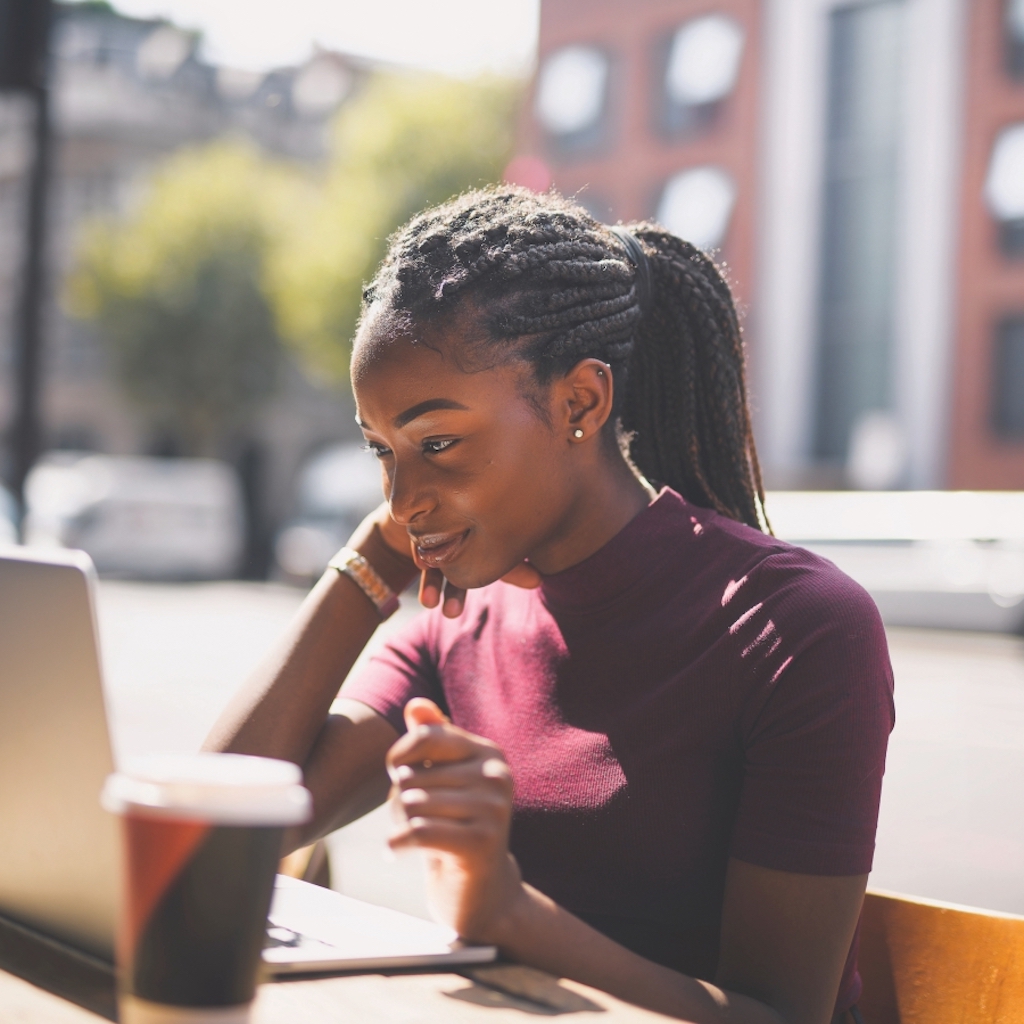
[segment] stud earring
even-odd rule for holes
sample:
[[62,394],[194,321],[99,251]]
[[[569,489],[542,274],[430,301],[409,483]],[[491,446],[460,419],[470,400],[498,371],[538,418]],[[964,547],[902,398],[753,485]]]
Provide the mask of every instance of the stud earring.
[[576,428],[573,433],[575,438],[580,439],[584,438],[584,431],[580,428]]

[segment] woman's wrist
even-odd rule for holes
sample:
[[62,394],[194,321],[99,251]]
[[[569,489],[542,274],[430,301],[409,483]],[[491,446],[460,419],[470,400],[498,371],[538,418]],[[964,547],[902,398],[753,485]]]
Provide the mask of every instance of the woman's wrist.
[[497,946],[504,951],[515,949],[521,936],[529,931],[529,922],[535,911],[532,896],[536,891],[523,882],[517,863],[511,853],[506,853],[507,862],[497,881],[500,891],[496,901],[498,905],[478,940]]

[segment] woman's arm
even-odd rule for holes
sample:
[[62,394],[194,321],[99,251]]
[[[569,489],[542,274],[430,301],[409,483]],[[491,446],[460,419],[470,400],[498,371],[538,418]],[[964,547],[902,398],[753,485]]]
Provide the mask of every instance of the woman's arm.
[[788,874],[732,861],[724,915],[730,922],[729,933],[723,935],[720,968],[714,984],[699,981],[645,959],[607,938],[529,886],[521,885],[521,891],[490,936],[510,958],[592,986],[639,1005],[700,1024],[827,1024],[832,1018],[838,987],[860,908],[866,880],[865,876],[836,878]]
[[[345,678],[381,620],[375,605],[348,576],[330,568],[308,595],[284,637],[222,713],[204,745],[209,750],[261,755],[293,761],[304,768],[305,780],[314,797],[315,820],[289,838],[292,847],[371,810],[385,798],[388,784],[384,766],[385,752],[398,737],[394,728],[375,712],[356,701],[340,701],[335,714],[328,713]],[[367,518],[349,540],[397,594],[405,588],[418,572],[411,558],[395,549],[408,544],[407,532],[392,522],[385,504]]]
[[[341,686],[381,619],[375,606],[348,576],[330,568],[308,595],[284,637],[220,715],[203,746],[208,750],[261,755],[293,761],[303,767],[305,783],[314,797],[314,818],[309,824],[286,834],[285,850],[294,849],[367,813],[386,799],[389,784],[384,765],[385,755],[399,735],[382,716],[358,701],[336,699]],[[462,611],[466,591],[451,586],[437,569],[424,569],[413,561],[408,531],[392,519],[386,502],[366,518],[346,545],[360,552],[395,593],[400,593],[420,574],[420,602],[431,609],[444,602],[443,614],[456,618]],[[503,577],[508,583],[529,588],[539,585],[539,575],[524,564]]]
[[510,958],[585,983],[642,1006],[700,1024],[829,1024],[860,908],[867,876],[822,877],[774,871],[732,860],[729,865],[725,897],[719,971],[715,984],[697,980],[645,959],[618,945],[523,882],[507,847],[511,808],[511,776],[497,746],[449,725],[431,702],[417,698],[406,707],[408,733],[389,751],[389,769],[406,822],[390,840],[393,847],[418,846],[427,850],[431,897],[435,912],[467,939],[497,944]]
[[784,872],[750,864],[733,858],[728,865],[723,912],[717,983],[729,990],[746,993],[773,1007],[785,1021],[795,1024],[828,1022],[833,1014],[837,992],[858,921],[868,876],[824,876]]

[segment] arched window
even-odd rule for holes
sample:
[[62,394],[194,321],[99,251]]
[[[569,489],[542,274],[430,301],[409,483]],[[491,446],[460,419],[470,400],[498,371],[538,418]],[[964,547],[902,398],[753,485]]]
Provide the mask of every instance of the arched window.
[[734,90],[739,73],[744,45],[743,28],[732,18],[717,13],[690,19],[678,27],[667,43],[660,99],[657,105],[662,111],[662,127],[669,135],[687,134],[709,123],[718,107]]
[[554,143],[564,149],[588,148],[602,140],[607,119],[607,102],[609,71],[609,60],[606,53],[594,46],[572,45],[555,50],[544,59],[540,69],[536,95],[535,112],[539,122]]
[[722,246],[726,236],[736,198],[736,186],[731,176],[721,169],[713,166],[705,166],[681,171],[668,180],[663,189],[657,212],[657,220],[673,233],[706,252]]
[[985,198],[990,211],[999,224],[1001,249],[1010,258],[1024,258],[1024,121],[1003,129],[995,141],[990,159],[985,186]]

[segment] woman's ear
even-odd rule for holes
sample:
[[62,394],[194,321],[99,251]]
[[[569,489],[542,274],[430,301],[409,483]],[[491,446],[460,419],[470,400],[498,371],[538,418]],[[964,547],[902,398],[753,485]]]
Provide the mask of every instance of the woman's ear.
[[579,361],[559,382],[559,404],[562,414],[559,426],[565,430],[567,440],[573,443],[582,443],[598,435],[611,415],[614,396],[614,385],[611,368],[605,363],[593,357]]

